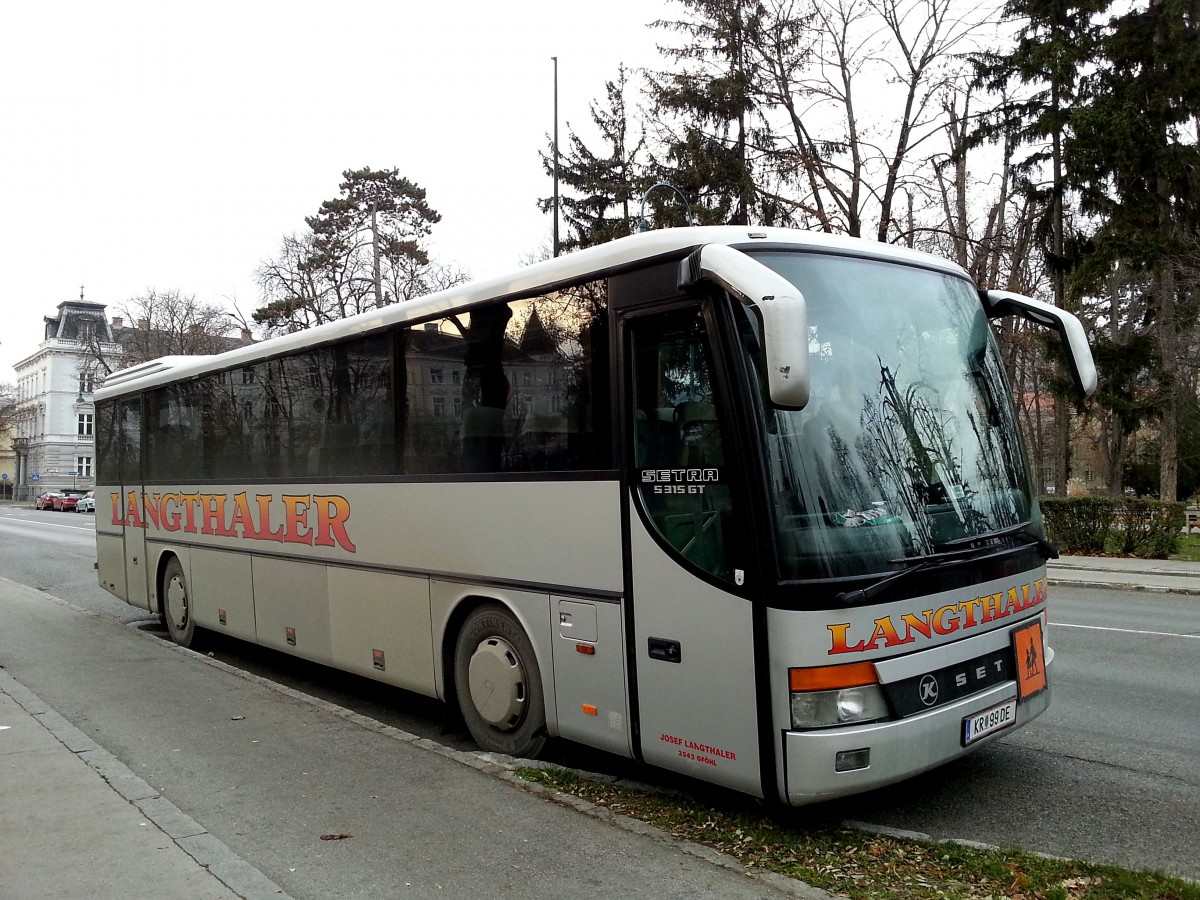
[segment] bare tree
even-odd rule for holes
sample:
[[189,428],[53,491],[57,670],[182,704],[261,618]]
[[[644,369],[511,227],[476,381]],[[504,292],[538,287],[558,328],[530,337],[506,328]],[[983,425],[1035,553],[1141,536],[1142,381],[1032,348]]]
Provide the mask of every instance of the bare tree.
[[312,327],[336,319],[338,315],[326,312],[331,306],[327,298],[334,290],[322,274],[305,263],[316,252],[313,245],[314,237],[311,232],[304,234],[293,234],[284,238],[278,256],[263,263],[256,272],[264,304],[253,316],[271,333],[288,333]]
[[0,438],[7,441],[11,436],[11,431],[16,421],[17,405],[16,389],[13,385],[0,383]]
[[151,289],[145,295],[134,298],[119,307],[135,326],[120,341],[128,357],[141,361],[168,355],[198,355],[224,352],[236,343],[232,336],[236,329],[233,316],[222,308],[197,301],[194,295],[188,296],[176,290],[162,292]]
[[345,170],[338,197],[324,201],[316,214],[305,219],[310,231],[284,238],[280,256],[264,262],[257,272],[264,304],[252,313],[254,320],[272,333],[292,332],[343,318],[427,292],[424,282],[446,277],[430,260],[425,246],[432,227],[441,216],[426,203],[426,190],[398,174],[397,170]]
[[[16,450],[18,446],[16,439],[18,435],[17,431],[17,395],[15,387],[10,384],[0,384],[0,454]],[[12,479],[0,482],[0,498],[6,498],[11,497],[15,488]]]
[[382,280],[384,304],[388,304],[407,301],[468,282],[471,278],[466,271],[456,266],[432,262],[422,263],[409,259],[387,268]]
[[960,59],[984,21],[984,14],[974,7],[960,13],[960,0],[771,0],[751,53],[767,116],[773,124],[772,147],[761,148],[781,171],[789,165],[799,176],[794,183],[801,212],[819,228],[861,236],[871,230],[867,220],[875,219],[874,236],[883,241],[910,234],[918,206],[933,208],[927,187],[933,183],[932,161],[945,154],[943,100],[949,90],[965,82],[967,76]]
[[200,302],[194,295],[186,295],[175,289],[163,291],[148,289],[146,293],[118,304],[112,325],[88,332],[85,337],[86,351],[80,377],[98,382],[113,371],[165,356],[180,355],[203,355],[219,353],[239,345],[237,316],[217,306]]

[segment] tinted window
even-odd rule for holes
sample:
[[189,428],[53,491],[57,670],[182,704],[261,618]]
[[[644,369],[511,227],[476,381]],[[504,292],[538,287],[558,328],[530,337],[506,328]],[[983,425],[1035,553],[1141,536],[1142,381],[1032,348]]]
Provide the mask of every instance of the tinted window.
[[574,287],[536,298],[478,308],[409,329],[403,335],[405,414],[403,453],[405,471],[412,474],[526,472],[602,469],[611,467],[607,295],[603,281]]
[[149,480],[157,481],[296,479],[405,475],[589,470],[611,468],[607,294],[602,281],[535,298],[481,307],[418,326],[310,350],[150,391],[146,395]]
[[125,400],[104,402],[98,405],[97,466],[97,477],[102,484],[138,483],[142,477],[141,468],[141,410],[139,397]]

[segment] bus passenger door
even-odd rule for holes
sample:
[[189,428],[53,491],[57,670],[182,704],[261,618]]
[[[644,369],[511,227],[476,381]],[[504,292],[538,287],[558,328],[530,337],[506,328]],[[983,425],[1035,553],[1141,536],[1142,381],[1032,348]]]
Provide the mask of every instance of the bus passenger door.
[[149,585],[151,574],[147,572],[145,511],[141,499],[144,489],[142,470],[142,411],[140,399],[134,398],[119,402],[117,413],[118,442],[120,459],[119,464],[123,489],[118,501],[123,522],[126,590],[125,599],[129,604],[155,611],[151,603]]
[[730,418],[715,383],[712,347],[700,306],[691,304],[665,312],[629,316],[623,320],[625,434],[623,443],[629,504],[627,538],[632,618],[631,635],[641,753],[647,762],[762,797],[755,677],[752,603],[744,595],[747,526],[734,502],[739,490],[729,463]]
[[140,503],[132,518],[129,512],[129,499],[131,495],[139,499],[143,490],[140,484],[128,489],[121,501],[127,523],[124,528],[126,600],[129,604],[150,610],[149,583],[146,556],[146,529],[137,525],[143,512]]

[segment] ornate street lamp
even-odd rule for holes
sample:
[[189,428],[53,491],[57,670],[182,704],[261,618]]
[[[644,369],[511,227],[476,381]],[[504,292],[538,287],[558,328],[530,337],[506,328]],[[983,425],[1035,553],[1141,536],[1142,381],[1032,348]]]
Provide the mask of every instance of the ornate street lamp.
[[641,200],[641,206],[637,228],[637,232],[645,232],[652,229],[645,215],[645,208],[648,197],[656,190],[665,189],[671,191],[678,197],[685,207],[685,222],[687,226],[692,226],[692,212],[686,197],[677,187],[667,183],[657,183],[648,188],[644,193]]

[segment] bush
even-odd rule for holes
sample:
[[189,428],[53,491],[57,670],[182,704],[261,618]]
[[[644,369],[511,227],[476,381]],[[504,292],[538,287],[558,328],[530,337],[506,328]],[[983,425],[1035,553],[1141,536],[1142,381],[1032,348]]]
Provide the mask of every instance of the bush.
[[1112,553],[1148,558],[1164,559],[1176,552],[1185,518],[1185,504],[1127,498],[1078,497],[1074,498],[1041,498],[1040,504],[1049,540],[1065,553],[1084,554]]

